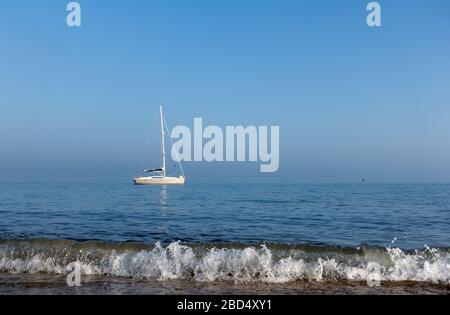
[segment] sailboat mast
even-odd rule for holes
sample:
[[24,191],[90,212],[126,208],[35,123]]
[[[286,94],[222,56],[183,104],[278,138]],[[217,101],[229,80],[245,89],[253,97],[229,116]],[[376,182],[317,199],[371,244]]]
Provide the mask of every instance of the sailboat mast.
[[165,178],[166,174],[166,157],[165,146],[164,135],[165,137],[164,129],[163,110],[162,105],[160,105],[160,113],[161,131],[161,136],[162,154],[162,165],[163,175]]

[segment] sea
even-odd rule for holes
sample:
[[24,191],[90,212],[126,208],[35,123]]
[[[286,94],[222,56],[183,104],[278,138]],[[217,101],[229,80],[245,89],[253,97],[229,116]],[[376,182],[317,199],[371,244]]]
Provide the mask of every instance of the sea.
[[[225,184],[189,183],[181,187],[135,186],[130,183],[111,184],[0,184],[0,294],[386,294],[450,294],[450,184]],[[75,274],[80,281],[74,284]]]

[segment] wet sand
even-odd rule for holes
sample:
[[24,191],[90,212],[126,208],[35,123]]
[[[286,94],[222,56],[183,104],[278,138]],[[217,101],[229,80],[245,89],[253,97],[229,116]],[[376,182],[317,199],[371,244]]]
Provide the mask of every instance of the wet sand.
[[369,287],[366,283],[354,282],[338,282],[328,283],[298,282],[287,284],[237,284],[229,282],[218,282],[207,283],[188,281],[158,281],[103,277],[84,277],[80,287],[68,287],[65,276],[59,275],[39,274],[35,275],[27,274],[10,274],[0,273],[0,294],[5,295],[104,295],[270,295],[367,295],[388,295],[392,294],[401,295],[421,294],[426,295],[450,295],[450,285],[434,285],[415,282],[399,282],[383,283],[378,287]]

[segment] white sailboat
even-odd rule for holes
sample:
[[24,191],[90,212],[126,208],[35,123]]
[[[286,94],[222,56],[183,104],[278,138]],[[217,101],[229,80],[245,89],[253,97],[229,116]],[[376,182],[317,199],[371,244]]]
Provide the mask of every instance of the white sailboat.
[[161,134],[162,160],[162,165],[160,168],[143,170],[143,173],[150,173],[155,174],[151,176],[139,175],[134,177],[134,184],[137,185],[184,185],[185,181],[184,173],[180,162],[178,157],[177,159],[180,169],[183,175],[178,177],[166,176],[166,162],[165,139],[163,111],[162,105],[160,105],[160,112]]

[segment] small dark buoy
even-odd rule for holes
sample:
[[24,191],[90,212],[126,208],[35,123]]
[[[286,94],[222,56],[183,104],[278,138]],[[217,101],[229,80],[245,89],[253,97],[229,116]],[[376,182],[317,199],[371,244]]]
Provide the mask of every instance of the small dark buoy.
[[365,178],[364,179],[363,177],[362,182],[365,183]]

